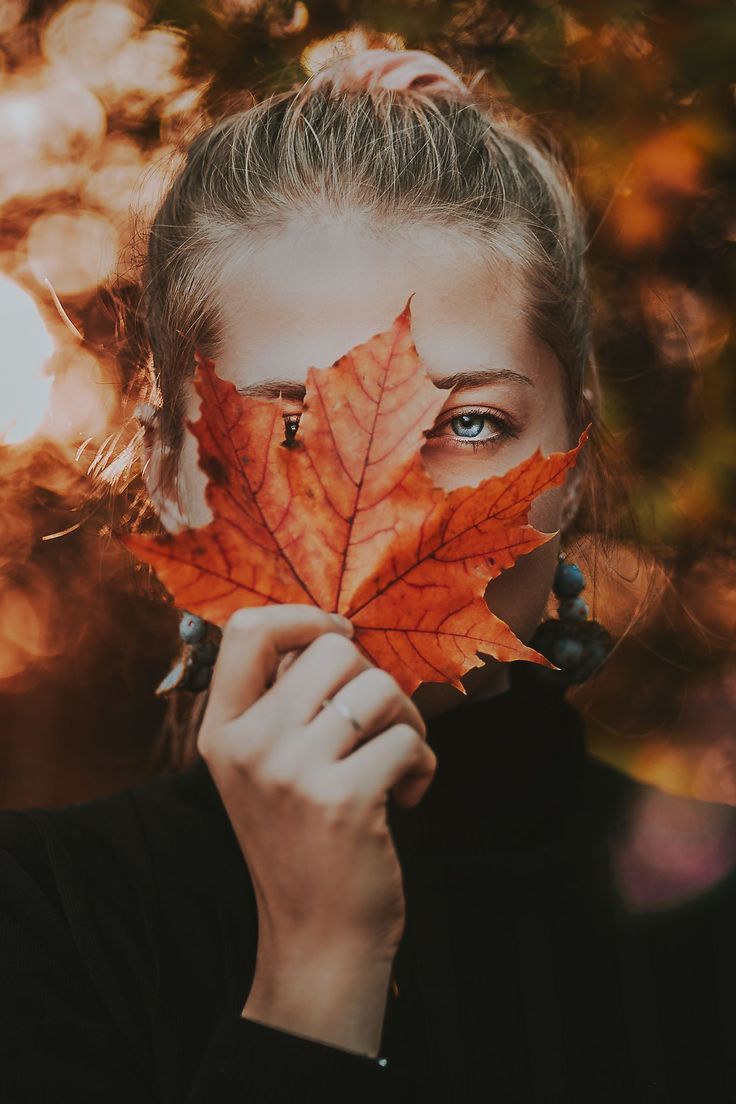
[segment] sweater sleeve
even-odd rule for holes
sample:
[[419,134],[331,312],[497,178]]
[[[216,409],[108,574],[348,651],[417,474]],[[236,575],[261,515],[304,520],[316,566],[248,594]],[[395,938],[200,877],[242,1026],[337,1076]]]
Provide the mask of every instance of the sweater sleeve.
[[103,1100],[116,1104],[135,1100],[143,1104],[156,1100],[144,1071],[84,976],[81,960],[54,890],[51,868],[21,813],[1,813],[0,818],[0,1099],[18,1104],[33,1104],[45,1100],[73,1099],[79,1104],[89,1104]]
[[187,1104],[205,1104],[214,1100],[221,1104],[242,1104],[251,1097],[255,1100],[268,1100],[270,1104],[324,1104],[324,1100],[343,1099],[359,1104],[379,1101],[394,1104],[416,1100],[419,1092],[426,1098],[426,1087],[403,1070],[393,1067],[385,1059],[379,1060],[357,1054],[265,1025],[241,1016],[226,1016],[218,1025],[210,1042]]
[[268,1099],[269,1104],[324,1104],[325,1096],[390,1104],[414,1098],[419,1085],[407,1074],[380,1061],[249,1020],[236,1013],[223,1013],[202,1045],[201,1055],[183,1084],[160,1068],[153,1041],[129,1002],[114,999],[118,987],[105,974],[105,961],[91,954],[96,932],[84,929],[67,896],[67,880],[60,877],[30,818],[21,812],[0,812],[0,1100],[21,1104],[37,1104],[42,1100],[74,1099],[75,1104],[131,1104],[161,1104],[175,1100],[187,1104],[241,1104]]

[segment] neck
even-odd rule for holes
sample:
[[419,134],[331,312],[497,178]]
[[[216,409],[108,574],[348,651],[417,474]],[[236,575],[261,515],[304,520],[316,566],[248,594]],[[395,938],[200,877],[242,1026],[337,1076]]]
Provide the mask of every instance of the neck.
[[508,664],[490,660],[482,667],[474,668],[460,679],[467,693],[463,694],[449,684],[432,682],[422,683],[412,695],[412,699],[425,720],[438,716],[466,702],[490,699],[509,690],[510,686]]

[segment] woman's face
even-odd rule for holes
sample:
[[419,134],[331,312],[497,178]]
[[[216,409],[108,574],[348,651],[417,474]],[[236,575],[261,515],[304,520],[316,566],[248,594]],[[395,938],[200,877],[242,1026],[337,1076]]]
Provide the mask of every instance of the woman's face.
[[[273,239],[246,247],[233,259],[219,289],[222,318],[222,346],[215,363],[218,374],[259,397],[285,396],[287,412],[298,413],[308,367],[327,367],[354,346],[389,328],[412,294],[412,334],[419,357],[435,382],[462,372],[463,381],[448,394],[433,435],[423,449],[423,460],[431,478],[447,490],[502,474],[540,448],[544,455],[573,445],[566,422],[562,370],[553,354],[529,334],[524,292],[510,262],[493,266],[461,232],[414,225],[395,232],[373,226],[363,219],[330,217],[323,220],[297,218]],[[557,560],[559,540],[556,536],[489,583],[485,595],[490,608],[526,643],[543,614]],[[184,523],[198,527],[212,519],[204,498],[205,476],[198,467],[196,440],[186,431],[178,474]],[[530,523],[543,532],[557,531],[573,512],[578,481],[574,476],[565,487],[546,490],[531,506]],[[490,659],[485,667],[471,670],[462,681],[471,696],[487,697],[508,688],[506,665]],[[413,698],[426,717],[464,700],[449,684],[422,684]],[[188,417],[198,417],[198,397],[188,385]]]

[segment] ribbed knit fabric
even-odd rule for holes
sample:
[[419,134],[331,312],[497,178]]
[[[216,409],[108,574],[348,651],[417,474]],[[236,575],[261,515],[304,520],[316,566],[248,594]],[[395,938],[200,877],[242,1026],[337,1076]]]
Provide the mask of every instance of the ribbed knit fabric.
[[[438,771],[421,804],[411,811],[389,804],[389,821],[404,872],[408,922],[394,966],[399,995],[389,994],[381,1050],[385,1063],[245,1019],[240,1015],[253,977],[257,932],[255,899],[244,860],[211,776],[202,759],[183,774],[170,774],[107,799],[63,808],[0,813],[0,1103],[279,1104],[332,1100],[510,1104],[694,1104],[736,1101],[736,877],[731,872],[677,903],[634,911],[621,892],[611,857],[644,799],[655,792],[587,755],[580,716],[566,701],[514,689],[487,701],[467,702],[430,722],[428,738],[438,755]],[[724,844],[736,856],[731,818]]]

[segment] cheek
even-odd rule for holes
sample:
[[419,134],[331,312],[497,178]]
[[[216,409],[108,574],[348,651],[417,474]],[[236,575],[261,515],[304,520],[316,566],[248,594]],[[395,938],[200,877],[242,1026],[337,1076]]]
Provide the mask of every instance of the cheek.
[[[520,557],[510,569],[504,571],[487,585],[484,597],[491,611],[508,624],[521,640],[527,643],[543,616],[552,585],[561,538],[557,535],[543,545]],[[530,524],[543,533],[553,532],[559,528],[562,508],[563,488],[557,487],[542,494],[532,505],[530,512]]]

